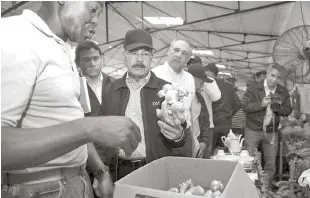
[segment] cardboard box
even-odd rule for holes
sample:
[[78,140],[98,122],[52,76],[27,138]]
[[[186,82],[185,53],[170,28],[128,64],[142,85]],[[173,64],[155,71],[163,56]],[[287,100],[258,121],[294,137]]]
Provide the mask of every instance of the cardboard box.
[[202,196],[188,195],[170,192],[167,191],[173,187],[178,187],[178,185],[189,179],[192,179],[195,185],[200,185],[203,187],[209,187],[212,180],[220,180],[226,186],[221,198],[259,198],[258,191],[242,167],[237,162],[217,160],[212,160],[192,158],[174,157],[166,157],[155,161],[137,170],[116,182],[115,187],[114,198],[182,198],[180,197],[189,198],[197,198]]

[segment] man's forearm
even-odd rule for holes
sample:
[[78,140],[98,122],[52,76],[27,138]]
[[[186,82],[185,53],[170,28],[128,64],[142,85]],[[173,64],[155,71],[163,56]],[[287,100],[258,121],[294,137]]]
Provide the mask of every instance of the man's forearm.
[[211,82],[213,83],[204,83],[205,90],[208,95],[210,98],[212,102],[214,102],[218,101],[221,97],[221,92],[218,87],[216,81]]
[[94,173],[100,169],[101,168],[105,166],[97,152],[95,147],[93,143],[89,143],[87,144],[88,152],[87,169]]
[[1,127],[2,132],[1,139],[2,170],[14,170],[37,166],[45,163],[69,152],[82,145],[86,144],[89,140],[87,133],[83,126],[84,118],[59,125],[48,127],[32,129],[28,129],[5,127]]

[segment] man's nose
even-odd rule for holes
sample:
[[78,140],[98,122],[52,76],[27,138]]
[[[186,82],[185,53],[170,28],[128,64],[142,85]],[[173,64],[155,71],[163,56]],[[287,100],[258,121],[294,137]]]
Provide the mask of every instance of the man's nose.
[[141,54],[137,54],[137,59],[136,57],[137,62],[142,63],[143,61],[143,55]]
[[96,61],[92,60],[90,62],[90,66],[93,67],[97,66],[96,65]]

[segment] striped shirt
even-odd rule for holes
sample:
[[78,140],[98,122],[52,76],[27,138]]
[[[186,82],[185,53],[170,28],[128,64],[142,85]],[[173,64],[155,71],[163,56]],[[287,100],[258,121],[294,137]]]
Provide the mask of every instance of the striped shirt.
[[128,103],[126,108],[125,115],[126,116],[130,118],[135,124],[137,124],[140,129],[142,139],[137,148],[129,157],[125,155],[124,151],[120,149],[119,156],[120,158],[127,159],[138,159],[145,158],[146,156],[146,148],[145,141],[144,130],[141,105],[141,99],[140,94],[141,90],[148,82],[150,78],[151,74],[149,71],[149,74],[143,79],[138,82],[137,83],[134,79],[133,80],[127,72],[126,83],[130,91],[130,95]]
[[[246,123],[246,117],[244,112],[241,107],[241,110],[240,108],[232,118],[232,128],[244,128]],[[238,89],[236,92],[236,94],[238,97],[241,102],[242,100],[242,99],[245,93],[245,91],[241,89]]]

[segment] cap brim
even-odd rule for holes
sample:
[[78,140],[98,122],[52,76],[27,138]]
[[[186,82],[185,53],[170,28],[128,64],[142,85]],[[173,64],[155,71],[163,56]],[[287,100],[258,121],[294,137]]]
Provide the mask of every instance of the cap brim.
[[147,47],[154,50],[154,48],[150,45],[143,43],[135,43],[130,45],[129,45],[125,47],[125,49],[130,51],[141,47]]

